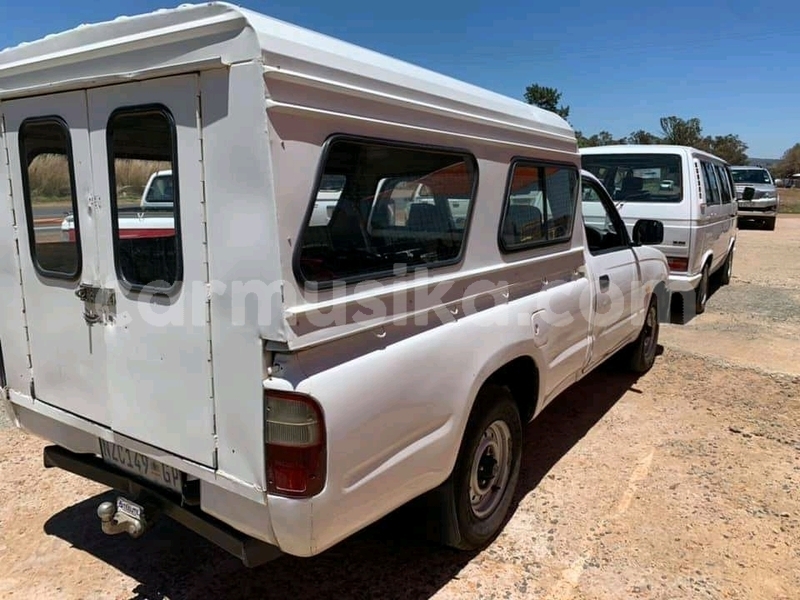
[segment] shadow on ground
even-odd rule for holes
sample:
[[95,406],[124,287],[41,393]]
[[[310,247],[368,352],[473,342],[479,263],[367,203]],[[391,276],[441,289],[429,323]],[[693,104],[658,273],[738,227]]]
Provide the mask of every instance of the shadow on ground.
[[[290,598],[297,600],[308,598],[429,598],[451,581],[476,554],[456,552],[426,541],[422,534],[425,524],[420,511],[413,506],[404,507],[320,555],[309,559],[283,557],[256,569],[247,569],[236,559],[168,519],[164,519],[139,540],[102,534],[95,510],[102,501],[114,499],[110,492],[62,510],[46,522],[45,531],[98,558],[139,582],[130,595],[131,600],[200,599]],[[599,369],[555,399],[527,429],[519,487],[512,509],[544,478],[551,469],[614,405],[635,383],[637,377],[613,371],[610,365]]]
[[[674,324],[685,325],[689,323],[699,316],[695,311],[694,303],[695,299],[695,291],[685,292],[676,291],[672,293],[669,323]],[[709,305],[714,297],[723,287],[720,281],[720,272],[718,271],[711,275],[708,288],[708,295],[706,303],[706,311],[710,307]]]

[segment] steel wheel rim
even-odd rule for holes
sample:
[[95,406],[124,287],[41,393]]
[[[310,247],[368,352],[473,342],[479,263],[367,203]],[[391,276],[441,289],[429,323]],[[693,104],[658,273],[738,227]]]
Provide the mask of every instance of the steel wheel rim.
[[511,472],[512,447],[511,432],[509,426],[503,421],[497,420],[490,424],[483,433],[473,457],[470,473],[470,505],[473,513],[478,519],[483,519],[491,515],[499,504],[504,494]]

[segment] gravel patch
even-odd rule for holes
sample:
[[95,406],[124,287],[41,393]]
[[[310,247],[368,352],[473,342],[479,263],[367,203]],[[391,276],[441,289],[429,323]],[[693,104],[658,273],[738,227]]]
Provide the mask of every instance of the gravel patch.
[[711,297],[707,306],[710,312],[738,316],[750,319],[755,318],[778,322],[792,321],[800,323],[800,298],[797,290],[761,285],[747,285],[738,283],[720,288]]

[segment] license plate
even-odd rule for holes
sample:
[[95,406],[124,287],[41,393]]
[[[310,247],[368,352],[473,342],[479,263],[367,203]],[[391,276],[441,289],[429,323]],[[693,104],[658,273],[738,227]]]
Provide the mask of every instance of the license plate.
[[738,206],[744,208],[750,208],[754,207],[754,203],[748,202],[740,202],[742,201],[738,202]]
[[136,475],[159,486],[168,488],[179,493],[182,492],[182,475],[181,471],[139,453],[104,440],[100,440],[101,452],[104,461],[125,471]]

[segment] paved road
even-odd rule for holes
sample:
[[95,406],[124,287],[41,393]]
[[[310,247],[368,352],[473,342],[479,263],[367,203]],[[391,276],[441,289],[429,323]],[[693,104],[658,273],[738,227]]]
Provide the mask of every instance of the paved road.
[[69,204],[63,203],[54,203],[52,204],[41,204],[34,207],[34,220],[49,219],[59,219],[59,221],[63,218],[66,213],[72,212],[72,208]]

